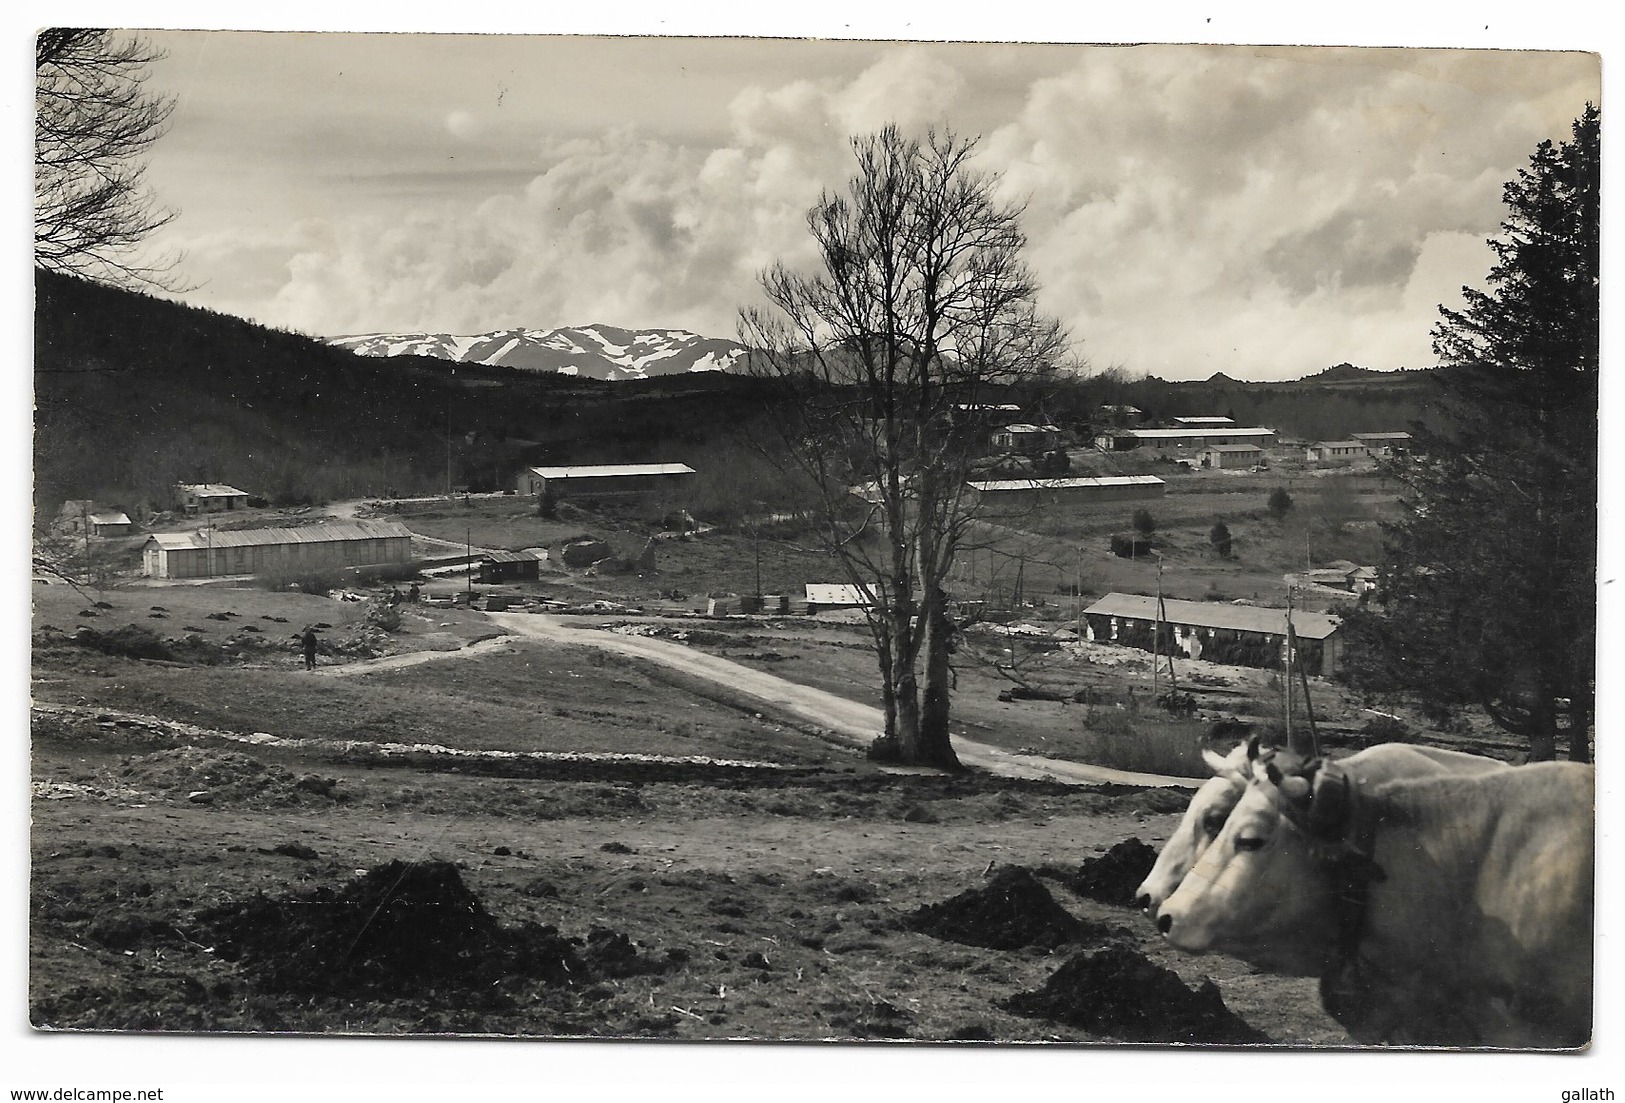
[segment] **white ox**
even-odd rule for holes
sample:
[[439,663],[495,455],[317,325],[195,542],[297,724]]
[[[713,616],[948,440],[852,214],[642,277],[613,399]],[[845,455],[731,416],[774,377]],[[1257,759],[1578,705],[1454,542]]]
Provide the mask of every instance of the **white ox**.
[[[1250,776],[1249,744],[1243,742],[1224,757],[1206,749],[1202,755],[1215,774],[1198,789],[1179,824],[1164,845],[1150,873],[1136,891],[1138,906],[1154,916],[1216,837],[1243,794]],[[1375,745],[1338,761],[1338,767],[1364,786],[1403,777],[1445,773],[1474,774],[1510,767],[1497,759],[1454,751],[1404,744]]]
[[1158,925],[1172,945],[1187,952],[1227,952],[1272,971],[1321,977],[1322,1002],[1357,1042],[1517,1048],[1571,1048],[1586,1045],[1591,1033],[1594,771],[1588,766],[1551,762],[1467,776],[1445,774],[1360,787],[1335,767],[1265,756],[1252,763],[1254,777],[1216,839],[1159,911]]

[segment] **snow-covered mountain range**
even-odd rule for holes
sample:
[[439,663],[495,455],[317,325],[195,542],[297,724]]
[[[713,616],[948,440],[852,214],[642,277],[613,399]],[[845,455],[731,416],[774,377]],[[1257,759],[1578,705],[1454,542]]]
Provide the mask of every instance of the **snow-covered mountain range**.
[[546,330],[513,329],[467,336],[419,333],[378,333],[328,338],[329,343],[368,356],[420,355],[450,360],[610,380],[638,379],[691,372],[731,370],[747,351],[738,343],[673,329],[628,330],[602,324]]

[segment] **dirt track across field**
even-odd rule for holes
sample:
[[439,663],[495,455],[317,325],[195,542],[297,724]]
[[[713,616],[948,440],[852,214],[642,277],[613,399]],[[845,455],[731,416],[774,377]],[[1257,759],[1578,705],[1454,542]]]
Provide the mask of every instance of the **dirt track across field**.
[[[665,640],[571,627],[553,616],[530,613],[491,613],[487,618],[518,636],[589,647],[661,664],[719,685],[785,713],[796,716],[856,746],[867,747],[885,728],[881,710]],[[1126,771],[1009,752],[959,736],[954,738],[954,748],[963,765],[1003,777],[1092,785],[1106,783],[1194,789],[1200,782],[1193,779]]]
[[315,672],[328,677],[346,677],[411,666],[434,661],[475,658],[492,652],[512,649],[514,641],[505,635],[489,639],[477,640],[459,649],[414,651],[371,659],[317,667]]

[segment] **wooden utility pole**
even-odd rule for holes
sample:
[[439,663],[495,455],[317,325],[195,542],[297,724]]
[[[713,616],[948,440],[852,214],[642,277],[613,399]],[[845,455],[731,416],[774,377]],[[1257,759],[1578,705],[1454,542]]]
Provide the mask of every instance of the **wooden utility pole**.
[[1084,627],[1082,617],[1082,581],[1083,559],[1083,547],[1080,543],[1076,550],[1076,570],[1074,590],[1075,606],[1075,628],[1077,636],[1080,641],[1084,639]]
[[1292,679],[1294,637],[1292,619],[1295,589],[1289,585],[1285,637],[1284,720],[1286,745],[1290,749],[1295,750],[1293,735],[1293,723],[1294,697]]
[[1160,674],[1160,634],[1162,623],[1162,559],[1158,555],[1156,609],[1154,620],[1153,645],[1153,683],[1152,706],[1156,705],[1159,696]]
[[1311,701],[1306,668],[1303,663],[1299,663],[1298,667],[1305,703],[1306,715],[1310,738],[1310,752],[1312,756],[1319,757],[1321,752],[1316,724]]

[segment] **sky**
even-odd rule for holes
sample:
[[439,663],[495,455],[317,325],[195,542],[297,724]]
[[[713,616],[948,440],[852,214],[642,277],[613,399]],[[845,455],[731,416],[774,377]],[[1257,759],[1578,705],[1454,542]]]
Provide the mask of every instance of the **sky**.
[[1431,365],[1430,332],[1439,304],[1456,305],[1462,284],[1481,285],[1502,214],[1501,191],[1541,140],[1562,138],[1587,101],[1600,100],[1598,55],[1559,51],[793,40],[510,34],[167,32],[148,35],[166,53],[149,82],[177,99],[170,133],[150,151],[149,182],[177,217],[150,244],[178,256],[187,301],[316,336],[392,331],[469,333],[601,323],[733,337],[740,307],[761,304],[757,275],[776,259],[800,269],[815,264],[804,214],[823,189],[843,189],[853,169],[849,138],[894,122],[915,134],[936,126],[979,138],[978,170],[1000,175],[1002,196],[1025,207],[1026,256],[1040,283],[1039,307],[1062,320],[1087,365],[1171,378],[1292,379],[1344,361],[1380,370]]

